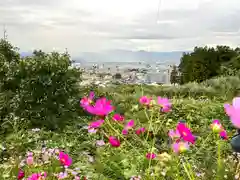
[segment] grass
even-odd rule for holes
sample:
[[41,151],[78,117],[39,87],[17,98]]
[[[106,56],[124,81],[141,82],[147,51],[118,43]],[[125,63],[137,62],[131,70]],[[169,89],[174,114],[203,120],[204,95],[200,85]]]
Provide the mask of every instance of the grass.
[[[43,128],[38,131],[25,128],[21,125],[13,123],[13,133],[1,136],[1,141],[2,147],[0,159],[0,176],[2,180],[15,180],[18,174],[20,168],[24,169],[25,177],[29,177],[33,173],[47,172],[47,179],[51,180],[58,179],[53,175],[66,170],[55,157],[56,154],[44,154],[49,158],[44,160],[42,151],[45,149],[56,150],[60,149],[69,154],[73,162],[71,166],[67,169],[68,175],[67,179],[76,179],[75,174],[82,179],[104,180],[133,179],[133,176],[141,176],[141,179],[148,180],[152,179],[157,180],[192,180],[233,179],[239,175],[239,157],[233,154],[229,141],[236,131],[232,126],[228,117],[225,113],[223,106],[224,102],[229,101],[237,94],[240,82],[239,78],[235,77],[221,77],[217,79],[207,81],[201,84],[194,83],[176,87],[166,87],[132,86],[120,85],[116,87],[108,88],[99,88],[95,89],[96,94],[105,96],[113,101],[112,103],[116,108],[115,113],[123,113],[127,123],[130,119],[135,119],[135,127],[129,131],[128,136],[123,136],[121,132],[125,124],[113,122],[112,117],[113,113],[109,114],[106,118],[104,123],[95,135],[88,132],[85,127],[89,122],[93,121],[94,116],[81,116],[77,119],[75,119],[61,131],[48,131]],[[179,120],[185,120],[192,132],[197,138],[196,143],[190,146],[189,150],[184,153],[177,154],[173,152],[168,135],[168,131],[175,128]],[[139,104],[139,98],[143,95],[152,96],[154,100],[159,96],[170,97],[172,104],[172,110],[167,113],[160,113],[158,105],[148,109]],[[218,134],[214,134],[210,128],[213,119],[219,119],[228,133],[229,140],[222,140]],[[108,142],[108,136],[115,136],[119,138],[121,142],[120,148],[112,147]],[[34,165],[28,165],[21,161],[25,159],[28,151],[34,152]],[[144,127],[148,130],[143,134],[139,136],[135,134],[135,130],[140,127]],[[148,152],[156,153],[156,158],[150,160],[145,157]],[[100,146],[96,145],[96,140],[104,140],[106,145]],[[26,164],[21,167],[22,163]]]

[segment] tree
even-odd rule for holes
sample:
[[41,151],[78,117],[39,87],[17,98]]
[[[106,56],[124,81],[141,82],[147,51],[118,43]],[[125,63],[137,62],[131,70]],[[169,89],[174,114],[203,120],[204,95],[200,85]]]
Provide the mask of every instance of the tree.
[[3,56],[8,63],[19,61],[20,57],[20,54],[16,51],[18,51],[18,48],[13,46],[12,44],[5,39],[0,39],[0,54],[3,55]]
[[33,53],[34,56],[37,57],[42,57],[46,56],[46,52],[45,54],[42,50],[34,50]]
[[[27,120],[30,127],[45,127],[51,129],[63,127],[67,122],[67,120],[71,120],[76,118],[78,114],[77,108],[79,108],[79,83],[81,80],[81,72],[76,68],[71,67],[71,63],[70,56],[66,53],[62,54],[55,52],[47,54],[41,51],[35,51],[32,57],[21,58],[17,56],[18,52],[14,50],[12,45],[9,42],[6,49],[6,44],[1,43],[0,46],[0,93],[4,95],[4,101],[1,101],[0,108],[0,125],[4,124],[3,129],[9,129],[3,121],[5,119],[11,114],[13,114],[21,119]],[[4,50],[5,47],[6,52]]]
[[207,79],[217,76],[221,73],[221,64],[228,61],[236,54],[233,50],[226,46],[218,46],[215,48],[204,46],[206,47],[195,47],[193,52],[189,53],[184,53],[181,58],[179,66],[179,70],[181,75],[181,84],[187,83],[192,81],[201,82]]
[[123,76],[119,73],[117,73],[112,77],[115,79],[121,79],[122,77]]
[[179,83],[178,80],[178,72],[177,67],[178,66],[174,65],[170,75],[170,80],[171,84],[175,84]]

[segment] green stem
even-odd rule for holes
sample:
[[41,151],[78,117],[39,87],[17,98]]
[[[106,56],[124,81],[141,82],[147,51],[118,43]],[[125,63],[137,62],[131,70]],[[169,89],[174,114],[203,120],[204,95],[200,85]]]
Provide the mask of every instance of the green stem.
[[133,145],[129,142],[128,141],[126,138],[113,127],[107,118],[106,119],[107,123],[114,132],[115,130],[115,132],[117,135],[122,137],[125,141],[127,143],[132,147],[132,149],[139,153],[134,146],[131,146]]
[[189,168],[191,173],[192,179],[196,179],[194,177],[194,174],[191,166],[190,163],[187,163],[188,168]]
[[[149,134],[149,130],[151,129],[152,125],[153,113],[153,109],[151,112],[151,116],[149,126],[147,135],[146,140],[148,140]],[[149,121],[149,117],[147,115],[147,117]],[[145,111],[146,116],[147,114],[145,109]]]
[[208,134],[208,135],[205,139],[201,144],[201,147],[197,149],[199,150],[195,153],[198,154],[200,151],[201,150],[203,149],[205,145],[208,140],[208,138],[209,138],[211,134]]
[[[155,142],[155,137],[152,142],[151,150],[150,153],[153,153],[152,150],[154,146]],[[152,159],[150,157],[148,169],[150,170],[151,165],[151,161]],[[150,172],[150,171],[149,170],[149,172]],[[150,174],[149,175],[150,177]]]
[[191,175],[187,167],[186,166],[184,161],[182,161],[183,166],[185,171],[187,175],[190,180],[194,180],[194,177],[191,177]]
[[[217,163],[217,168],[218,176],[221,171],[221,143],[218,139],[217,144],[217,148],[218,146],[217,152],[218,156]],[[219,179],[220,176],[219,175],[217,179]]]

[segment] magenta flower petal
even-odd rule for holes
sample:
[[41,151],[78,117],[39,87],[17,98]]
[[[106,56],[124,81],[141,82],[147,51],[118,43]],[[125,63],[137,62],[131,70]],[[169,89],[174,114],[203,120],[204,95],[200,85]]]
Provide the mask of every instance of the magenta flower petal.
[[59,154],[59,160],[61,163],[63,165],[68,167],[69,166],[72,164],[72,160],[69,155],[64,153],[65,152],[60,151]]
[[96,101],[95,105],[86,106],[85,108],[86,110],[87,111],[92,114],[99,116],[105,116],[107,115],[114,110],[114,108],[111,104],[111,101],[107,100],[104,96],[104,98],[101,98]]
[[104,122],[105,121],[101,119],[90,123],[89,127],[90,129],[93,128],[99,128]]
[[226,113],[229,117],[231,119],[232,123],[236,128],[240,128],[240,97],[235,97],[233,100],[232,105],[228,104],[225,104],[224,107]]
[[123,135],[127,135],[128,134],[128,130],[127,129],[123,129],[122,132]]
[[161,111],[164,112],[169,112],[171,109],[172,105],[168,98],[166,98],[158,97],[158,103],[161,107]]
[[233,100],[232,104],[235,109],[240,109],[240,97],[235,97]]
[[193,135],[191,131],[185,124],[186,123],[179,122],[177,126],[177,129],[180,134],[181,138],[186,141],[188,142],[192,142],[190,143],[194,144],[196,139]]
[[93,91],[92,90],[89,94],[89,99],[92,100],[93,100],[93,99],[95,95]]
[[126,124],[125,129],[129,129],[133,127],[135,123],[134,124],[134,120],[131,120]]
[[112,136],[110,136],[109,139],[109,143],[114,147],[119,147],[120,146],[120,142],[116,137]]
[[115,122],[116,121],[120,122],[124,121],[124,116],[123,116],[119,114],[114,114],[112,118]]
[[156,154],[152,153],[147,153],[146,156],[147,159],[155,159],[156,158]]
[[47,176],[47,173],[45,172],[43,173],[33,173],[29,178],[28,176],[28,180],[45,180]]
[[222,130],[219,134],[221,138],[225,140],[228,139],[227,132],[224,130]]
[[152,99],[147,97],[148,96],[142,96],[139,100],[140,104],[145,105],[150,105],[150,103]]
[[140,135],[140,134],[145,132],[145,128],[143,127],[138,129],[134,132],[138,135]]
[[24,171],[20,169],[18,173],[18,175],[17,179],[19,180],[23,179],[25,175]]
[[230,117],[231,121],[234,126],[239,129],[240,129],[240,115],[236,114],[231,116]]

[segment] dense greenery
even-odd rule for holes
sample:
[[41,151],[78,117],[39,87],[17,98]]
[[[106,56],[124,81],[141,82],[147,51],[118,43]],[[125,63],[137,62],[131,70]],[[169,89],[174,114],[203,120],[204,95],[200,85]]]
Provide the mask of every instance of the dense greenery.
[[[0,88],[1,98],[0,113],[1,119],[0,124],[2,128],[3,132],[12,128],[13,123],[21,124],[23,121],[30,123],[30,127],[46,127],[52,129],[62,127],[62,124],[66,123],[66,119],[74,118],[77,116],[76,109],[78,102],[79,93],[80,71],[75,68],[72,68],[70,58],[67,53],[61,54],[54,52],[50,54],[46,54],[40,51],[35,51],[33,56],[29,57],[21,58],[19,54],[13,46],[5,40],[0,40]],[[10,115],[18,118],[19,119],[15,122],[9,119]]]
[[206,47],[195,47],[192,53],[184,53],[182,57],[181,58],[179,66],[179,70],[181,74],[180,83],[183,84],[194,81],[197,82],[202,82],[208,79],[221,75],[232,75],[237,71],[238,71],[240,67],[239,62],[240,64],[239,57],[239,48],[233,49],[227,46],[217,46],[216,48],[210,47],[204,46]]

